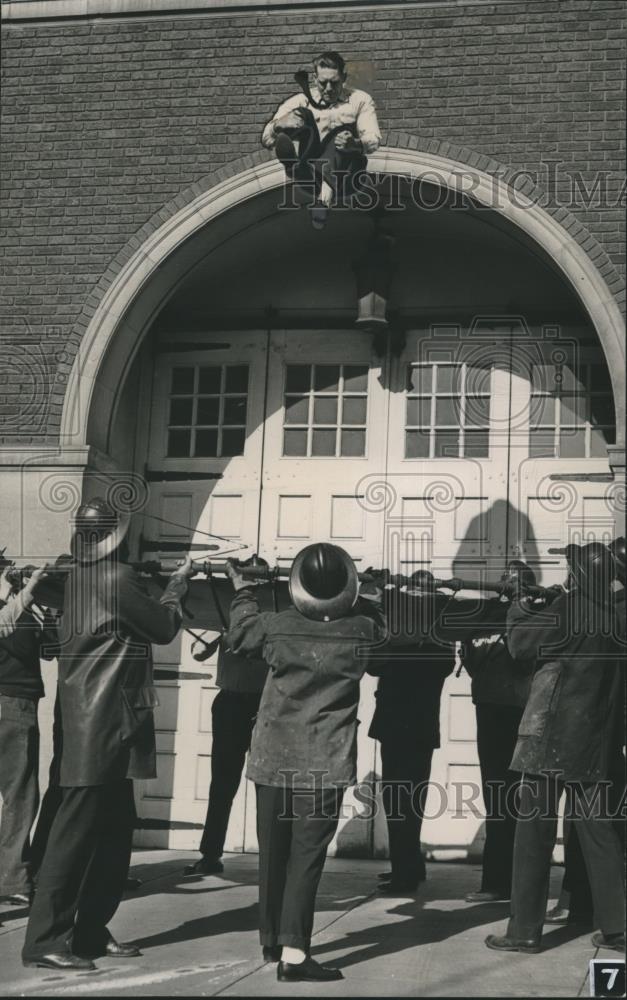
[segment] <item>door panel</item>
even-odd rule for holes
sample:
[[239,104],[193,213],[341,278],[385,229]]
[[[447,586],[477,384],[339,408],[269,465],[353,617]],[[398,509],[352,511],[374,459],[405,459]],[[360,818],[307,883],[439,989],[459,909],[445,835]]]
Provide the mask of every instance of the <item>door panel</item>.
[[[370,502],[372,471],[382,487],[385,479],[387,408],[388,396],[380,361],[373,355],[370,335],[352,330],[286,331],[273,333],[271,341],[261,509],[260,552],[272,563],[288,566],[298,551],[313,541],[330,541],[346,549],[360,568],[381,564],[383,509]],[[331,850],[368,852],[371,846],[371,824],[358,819],[366,806],[350,790],[345,797],[344,814]],[[366,733],[374,708],[374,679],[367,677],[363,679],[359,712],[358,759],[359,779],[373,782],[376,770],[375,746]],[[251,823],[246,836],[247,846],[255,833]]]
[[[206,336],[204,345],[190,352],[160,351],[156,359],[152,397],[148,471],[150,494],[140,544],[144,558],[174,558],[172,547],[176,542],[184,549],[191,544],[195,556],[233,554],[243,559],[257,550],[265,388],[267,334],[256,331]],[[211,706],[217,691],[215,684],[217,656],[200,664],[191,655],[193,638],[182,630],[171,645],[153,647],[156,683],[161,703],[156,713],[159,779],[138,784],[138,813],[151,821],[152,827],[141,832],[139,841],[142,845],[197,849],[205,817],[211,771]],[[205,597],[189,599],[195,618],[184,623],[208,640],[215,638],[215,610]],[[242,783],[234,804],[226,845],[227,850],[243,851],[246,790]],[[209,545],[219,545],[219,553],[208,551]]]
[[[384,561],[398,572],[406,574],[426,568],[437,577],[459,576],[477,581],[500,575],[506,556],[508,524],[511,513],[508,502],[510,374],[506,363],[495,364],[490,337],[500,344],[510,328],[483,328],[480,351],[475,340],[440,337],[423,330],[409,331],[405,351],[393,365],[390,402],[390,434],[387,470],[388,496],[385,523]],[[475,718],[468,675],[456,672],[445,681],[441,704],[441,747],[434,754],[422,843],[436,853],[463,854],[481,834],[482,813],[481,786],[476,747]]]

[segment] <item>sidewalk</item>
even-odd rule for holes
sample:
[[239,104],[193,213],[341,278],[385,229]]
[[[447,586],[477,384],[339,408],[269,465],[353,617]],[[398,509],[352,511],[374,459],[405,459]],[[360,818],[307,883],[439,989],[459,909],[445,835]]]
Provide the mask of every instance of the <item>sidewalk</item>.
[[[311,984],[284,985],[277,982],[275,966],[262,964],[256,924],[256,855],[228,855],[223,877],[182,878],[182,864],[198,855],[171,851],[141,851],[134,854],[132,873],[145,881],[140,891],[126,897],[111,926],[118,940],[138,942],[144,957],[126,961],[101,959],[96,972],[75,974],[21,968],[20,956],[26,911],[0,905],[0,994],[6,996],[325,996],[575,997],[588,995],[587,964],[596,953],[590,943],[590,935],[559,927],[545,935],[546,950],[537,956],[499,954],[486,949],[482,941],[489,932],[504,930],[509,904],[474,905],[463,902],[464,894],[479,884],[479,868],[475,865],[436,862],[428,864],[428,880],[414,897],[388,898],[375,896],[376,873],[385,868],[385,862],[329,858],[321,884],[313,945],[314,956],[342,969],[346,979],[321,987]],[[551,897],[556,897],[562,870],[554,868]]]

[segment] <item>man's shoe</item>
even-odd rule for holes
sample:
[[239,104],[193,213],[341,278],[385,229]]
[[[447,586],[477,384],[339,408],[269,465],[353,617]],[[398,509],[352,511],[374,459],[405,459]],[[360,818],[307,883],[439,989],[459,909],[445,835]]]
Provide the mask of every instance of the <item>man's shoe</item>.
[[541,951],[541,943],[532,939],[514,939],[507,936],[499,936],[490,934],[486,937],[485,942],[486,946],[492,950],[535,954]]
[[96,965],[89,959],[80,957],[74,954],[69,953],[52,953],[30,960],[23,960],[24,967],[31,968],[48,968],[63,971],[75,971],[79,972],[96,970]]
[[133,958],[142,956],[141,951],[134,945],[127,943],[119,942],[112,938],[107,943],[105,951],[106,956],[118,958]]
[[[383,882],[391,882],[394,878],[392,871],[388,870],[377,874],[377,878]],[[416,882],[418,883],[426,881],[427,875],[425,870],[419,872],[415,877]],[[397,881],[405,881],[401,879],[397,879]],[[407,881],[412,881],[415,879],[410,879]]]
[[481,890],[467,893],[465,897],[466,902],[482,903],[489,902],[509,900],[510,898],[510,894],[505,892],[487,891]]
[[139,889],[142,885],[142,881],[138,878],[132,877],[127,877],[125,884],[125,891],[135,891]]
[[389,870],[378,873],[377,878],[381,881],[388,882],[392,880],[392,872],[393,871]]
[[218,874],[224,871],[223,863],[219,860],[212,859],[204,857],[194,863],[186,866],[183,873],[187,876],[194,875],[205,875]]
[[568,908],[562,907],[556,905],[547,911],[544,918],[546,923],[566,925],[569,921],[569,916],[570,912]]
[[295,964],[279,961],[277,969],[277,980],[283,982],[313,982],[336,981],[344,978],[340,970],[321,965],[311,957],[307,957],[302,963]]
[[609,935],[605,935],[602,931],[597,931],[592,936],[591,940],[594,947],[613,950],[620,953],[625,953],[625,933],[618,933]]
[[30,906],[32,902],[32,894],[24,893],[16,893],[5,897],[5,901],[10,905],[15,906]]
[[280,961],[282,952],[282,946],[278,945],[279,946],[263,946],[263,958],[265,962],[275,963]]

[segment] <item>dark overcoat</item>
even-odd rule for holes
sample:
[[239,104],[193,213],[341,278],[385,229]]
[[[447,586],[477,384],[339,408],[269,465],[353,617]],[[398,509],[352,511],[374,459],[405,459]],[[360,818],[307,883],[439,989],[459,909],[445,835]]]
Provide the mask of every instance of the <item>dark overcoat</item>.
[[621,704],[622,670],[625,656],[625,604],[614,601],[599,603],[580,591],[572,591],[556,599],[549,607],[536,611],[524,602],[513,605],[508,615],[507,630],[509,650],[515,658],[536,660],[537,668],[532,680],[530,693],[520,726],[511,769],[527,773],[557,772],[562,780],[590,783],[606,779],[616,724],[616,714]]
[[360,681],[367,668],[371,648],[384,634],[383,620],[362,605],[347,617],[328,622],[308,620],[294,608],[278,613],[261,611],[251,590],[242,590],[233,598],[227,642],[232,652],[264,658],[270,669],[264,688],[251,743],[247,776],[256,783],[274,786],[313,787],[322,773],[327,785],[348,786],[356,782],[357,733]]
[[132,567],[113,558],[74,567],[66,585],[65,607],[59,631],[60,645],[58,691],[63,737],[60,779],[61,786],[94,786],[126,778],[151,778],[157,776],[153,709],[158,703],[153,678],[151,643],[166,644],[174,639],[181,621],[180,602],[187,588],[185,579],[177,574],[171,578],[160,600],[150,597],[141,579]]

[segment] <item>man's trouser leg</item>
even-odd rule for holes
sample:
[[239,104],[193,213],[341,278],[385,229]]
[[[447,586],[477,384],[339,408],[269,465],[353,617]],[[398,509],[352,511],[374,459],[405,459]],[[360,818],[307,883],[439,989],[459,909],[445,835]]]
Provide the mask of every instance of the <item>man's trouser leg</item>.
[[[624,856],[620,839],[612,820],[592,815],[584,816],[579,806],[575,806],[575,815],[572,821],[576,827],[591,890],[594,910],[595,923],[606,936],[625,932],[625,922]],[[594,792],[594,786],[587,786],[587,798],[590,800]]]
[[292,793],[292,808],[296,818],[292,821],[291,842],[284,889],[278,943],[308,951],[310,946],[314,919],[316,896],[326,857],[328,847],[337,829],[344,790],[331,787],[313,792],[307,789],[295,789]]
[[124,892],[130,864],[136,813],[132,781],[128,780],[104,787],[97,846],[82,886],[74,930],[73,949],[78,954],[97,955],[103,952],[110,935],[106,927],[117,910]]
[[593,910],[592,896],[586,866],[581,847],[578,830],[579,824],[572,819],[565,818],[563,826],[564,852],[564,876],[561,890],[569,893],[569,920],[574,921],[585,921],[592,918]]
[[204,857],[217,861],[222,855],[233,801],[239,787],[261,695],[233,693],[221,690],[214,700],[212,708],[212,747],[211,764],[212,770],[208,806],[204,829],[200,845],[200,852]]
[[511,892],[514,839],[516,830],[515,799],[514,791],[520,780],[520,775],[508,769],[514,752],[522,710],[513,706],[478,704],[476,708],[477,730],[477,743],[486,816],[481,890],[509,896]]
[[[93,909],[92,927],[114,912],[122,895],[124,879],[128,870],[128,854],[122,855],[120,827],[128,825],[128,796],[132,794],[132,784],[125,780],[108,785],[63,788],[61,804],[53,823],[39,876],[37,890],[27,926],[23,955],[25,961],[34,960],[46,954],[71,951],[76,917],[82,902],[83,887],[87,890],[86,905]],[[89,871],[94,859],[98,859],[101,872]],[[105,897],[101,897],[100,892],[103,885]]]
[[563,785],[555,780],[535,775],[524,775],[520,790],[519,816],[516,827],[514,847],[511,911],[507,934],[511,938],[540,941],[549,891],[551,860],[557,833],[557,820],[559,799]]
[[48,786],[42,800],[36,825],[31,844],[31,874],[35,878],[41,866],[45,852],[51,828],[62,799],[62,790],[59,784],[62,748],[62,730],[59,700],[57,695],[54,708],[53,739],[53,755],[49,770]]
[[257,830],[259,850],[259,912],[260,940],[262,945],[273,947],[278,945],[285,883],[291,843],[293,819],[289,818],[291,809],[291,792],[284,788],[257,784],[256,789],[257,813]]
[[400,882],[416,882],[425,878],[426,872],[420,846],[420,836],[433,750],[419,748],[402,737],[391,736],[381,742],[382,776],[382,796],[387,823],[390,859],[393,879]]
[[32,888],[30,868],[30,831],[36,817],[39,799],[38,777],[39,755],[39,732],[37,718],[37,701],[0,696],[0,795],[2,799],[2,807],[0,825],[0,896],[18,894],[28,894]]

